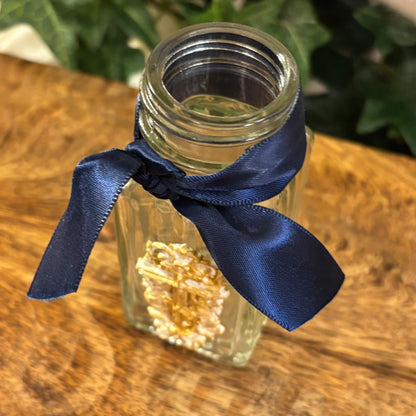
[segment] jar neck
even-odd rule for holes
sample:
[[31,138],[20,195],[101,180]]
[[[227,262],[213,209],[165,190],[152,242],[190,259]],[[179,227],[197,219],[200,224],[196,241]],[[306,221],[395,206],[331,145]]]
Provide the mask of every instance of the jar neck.
[[[299,88],[299,75],[295,61],[287,49],[271,36],[250,27],[227,23],[209,23],[186,28],[157,46],[147,61],[141,85],[142,107],[139,120],[140,129],[151,147],[162,156],[169,159],[189,173],[206,173],[220,170],[238,158],[247,148],[273,134],[283,126],[296,100]],[[193,101],[197,105],[190,107],[187,103]]]

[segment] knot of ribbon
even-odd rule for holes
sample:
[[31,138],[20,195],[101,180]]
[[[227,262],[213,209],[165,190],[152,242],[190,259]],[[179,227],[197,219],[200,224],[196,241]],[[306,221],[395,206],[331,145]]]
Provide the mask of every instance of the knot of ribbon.
[[176,210],[195,224],[215,263],[232,286],[250,303],[268,317],[286,329],[293,330],[310,319],[335,296],[343,282],[344,275],[332,256],[316,238],[294,221],[275,211],[255,204],[279,194],[302,167],[306,149],[302,96],[299,91],[296,102],[283,127],[271,136],[248,149],[241,157],[222,171],[207,175],[188,175],[168,160],[155,153],[141,135],[137,124],[140,107],[140,99],[136,108],[135,140],[123,150],[115,149],[86,157],[74,169],[71,198],[43,256],[28,293],[31,298],[48,300],[57,298],[76,291],[94,244],[124,185],[131,177],[157,198],[169,199]]
[[[185,176],[184,172],[173,164],[166,160],[161,158],[155,153],[150,148],[140,134],[135,137],[135,141],[131,143],[125,148],[125,152],[137,158],[137,163],[142,163],[140,170],[132,178],[137,182],[142,185],[144,189],[156,197],[162,199],[177,199],[177,183]],[[139,108],[139,100],[138,105]]]

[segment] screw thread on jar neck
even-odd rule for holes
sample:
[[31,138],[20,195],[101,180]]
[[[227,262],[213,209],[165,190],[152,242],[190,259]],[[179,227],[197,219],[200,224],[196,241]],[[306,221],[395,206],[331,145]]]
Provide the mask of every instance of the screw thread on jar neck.
[[[295,61],[285,47],[272,37],[258,30],[245,26],[228,23],[210,23],[185,28],[157,46],[147,61],[141,87],[142,110],[140,116],[140,129],[151,146],[162,156],[172,160],[180,167],[201,172],[210,172],[218,170],[233,162],[250,146],[276,132],[285,122],[297,97],[299,86],[299,75]],[[186,104],[191,101],[200,103],[192,108]],[[216,103],[223,103],[220,110]]]

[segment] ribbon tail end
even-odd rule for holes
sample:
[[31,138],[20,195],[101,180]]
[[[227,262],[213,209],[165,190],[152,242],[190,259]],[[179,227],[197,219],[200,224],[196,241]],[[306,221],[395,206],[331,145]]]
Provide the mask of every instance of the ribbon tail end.
[[59,293],[48,293],[48,291],[40,290],[38,289],[40,288],[34,288],[32,284],[27,293],[27,297],[32,300],[34,300],[47,301],[45,302],[56,300],[61,298],[69,294],[74,293],[78,290],[77,289],[73,290],[69,290],[63,291]]
[[345,276],[343,272],[339,268],[339,273],[334,278],[334,282],[333,289],[332,293],[328,297],[317,309],[312,315],[301,321],[295,322],[289,325],[283,327],[290,332],[298,328],[311,320],[334,299],[340,290],[345,280]]

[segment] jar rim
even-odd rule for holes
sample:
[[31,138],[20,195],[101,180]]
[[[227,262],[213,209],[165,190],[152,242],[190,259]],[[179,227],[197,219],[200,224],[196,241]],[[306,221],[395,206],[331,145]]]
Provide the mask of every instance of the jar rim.
[[[284,123],[289,114],[299,92],[299,74],[295,60],[286,47],[273,37],[255,28],[235,23],[221,22],[215,22],[188,26],[172,34],[165,40],[157,45],[147,61],[142,81],[142,101],[156,123],[161,123],[173,132],[185,139],[202,143],[212,143],[233,144],[261,139],[277,131]],[[279,93],[267,104],[249,113],[230,117],[214,116],[196,112],[188,108],[175,98],[168,90],[163,80],[164,74],[173,51],[178,50],[194,39],[201,39],[201,36],[210,34],[225,36],[229,35],[257,43],[269,56],[277,61],[282,73],[279,86]],[[227,42],[224,37],[222,41]]]

